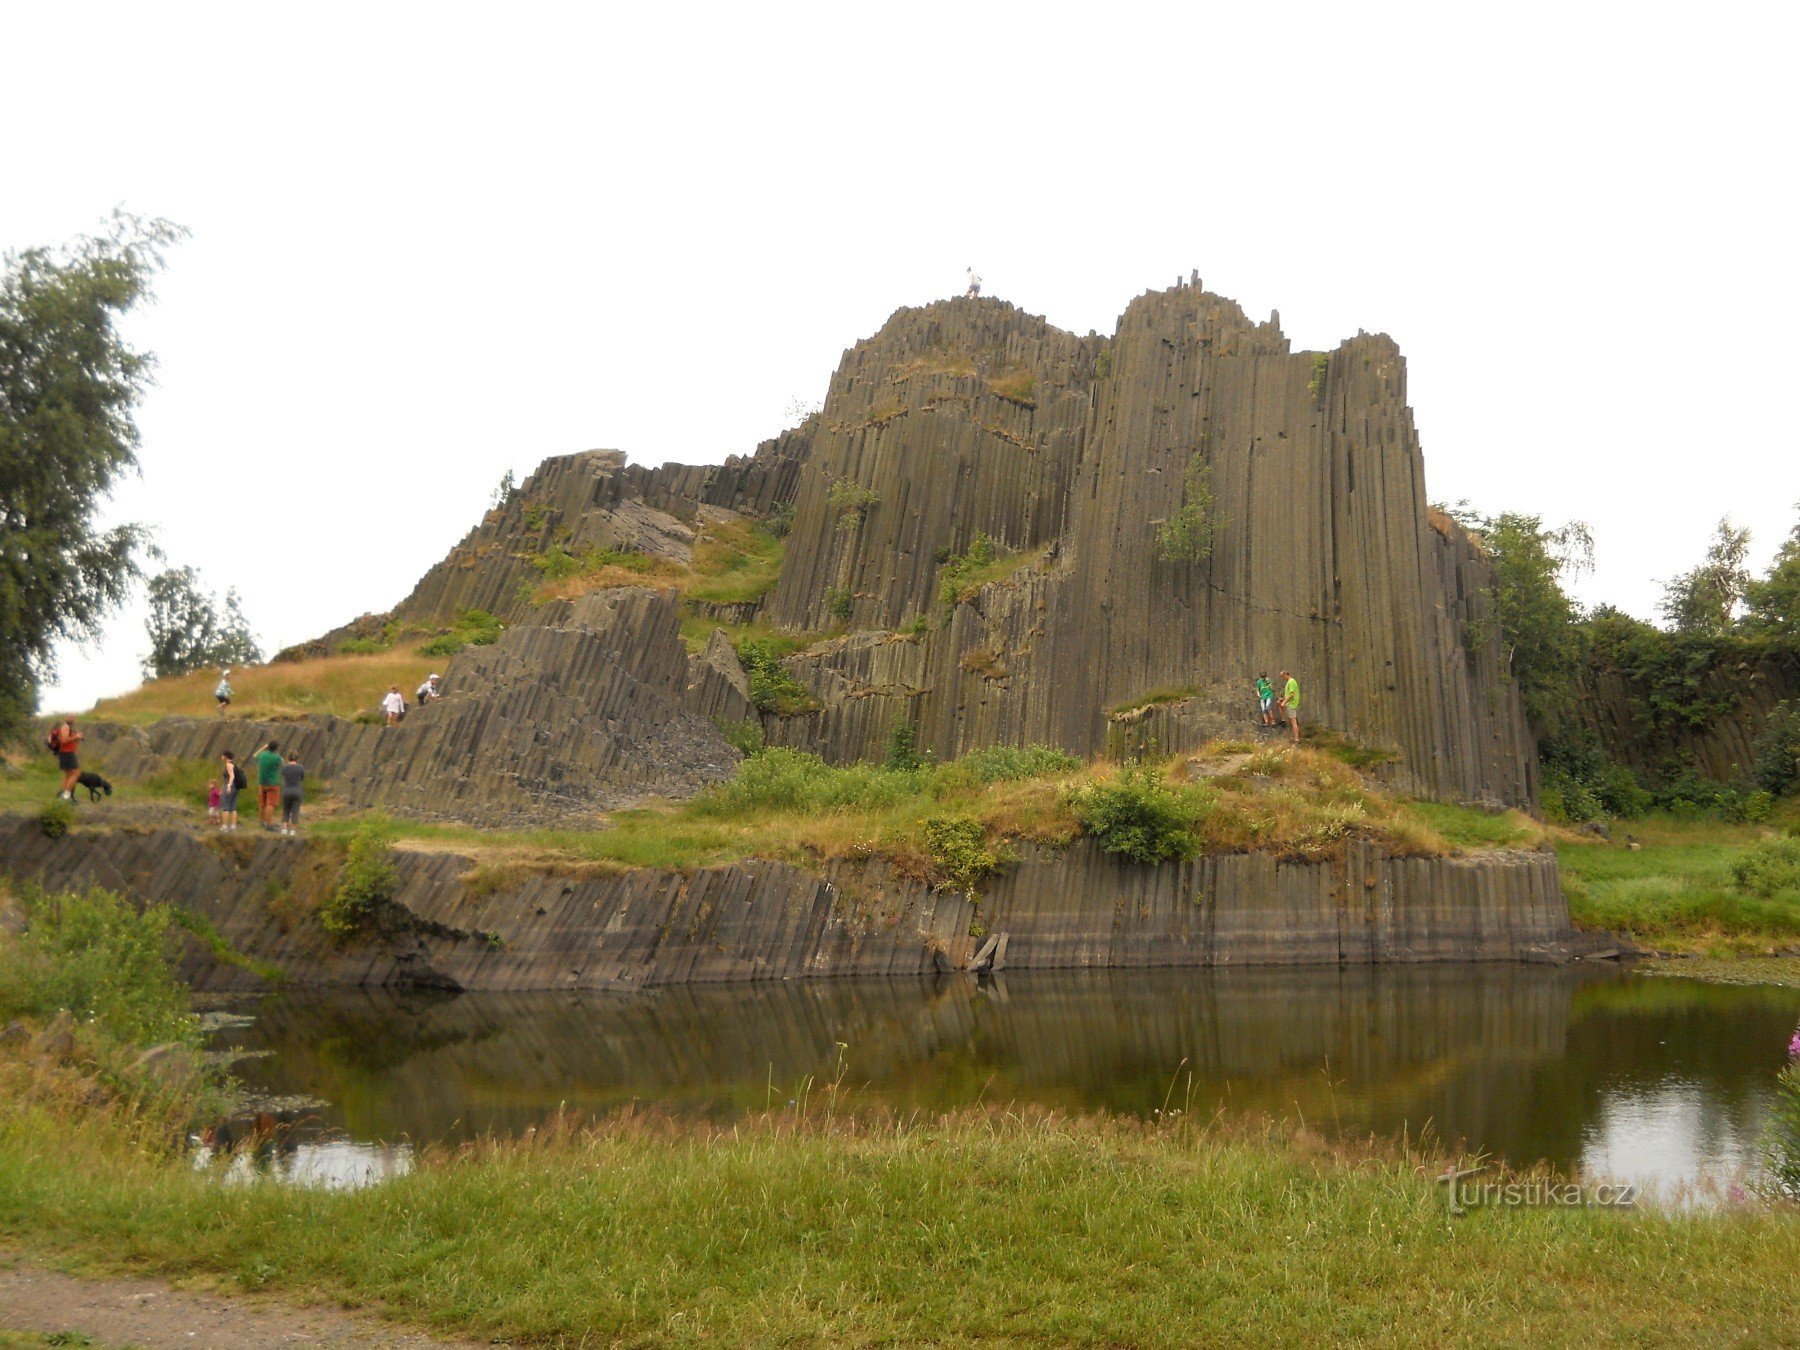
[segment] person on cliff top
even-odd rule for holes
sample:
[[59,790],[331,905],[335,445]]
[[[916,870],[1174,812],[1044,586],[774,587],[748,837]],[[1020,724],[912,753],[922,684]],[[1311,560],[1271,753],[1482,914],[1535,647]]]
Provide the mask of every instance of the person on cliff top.
[[56,756],[63,778],[58,797],[72,802],[74,798],[74,789],[81,774],[77,752],[84,735],[76,729],[73,716],[68,716],[48,734],[47,743]]
[[1296,679],[1288,671],[1280,671],[1280,677],[1283,682],[1282,691],[1279,703],[1284,712],[1292,732],[1293,744],[1298,746],[1300,739],[1299,711],[1300,703],[1300,689]]
[[397,725],[404,716],[406,711],[405,701],[397,685],[393,685],[381,701],[381,707],[386,716],[386,724],[390,726]]
[[222,824],[222,794],[218,780],[210,780],[207,786],[207,826],[216,828]]
[[416,690],[416,699],[421,706],[429,702],[438,700],[441,696],[438,686],[441,676],[433,672]]
[[222,669],[220,680],[215,688],[214,695],[220,716],[224,716],[232,701],[232,688],[230,682],[230,669]]
[[281,833],[289,836],[298,834],[305,772],[296,752],[290,751],[280,771],[281,789]]
[[1265,674],[1258,675],[1256,682],[1256,688],[1259,702],[1260,722],[1264,727],[1274,727],[1274,708],[1275,690]]
[[968,276],[968,282],[964,298],[979,298],[981,291],[982,279],[971,267],[966,269]]
[[235,831],[238,825],[237,802],[239,793],[247,787],[247,779],[242,768],[237,765],[232,751],[223,751],[220,756],[223,767],[223,774],[220,809],[220,829],[227,831]]
[[253,755],[257,771],[259,820],[264,830],[275,831],[280,798],[282,761],[276,741],[270,740]]

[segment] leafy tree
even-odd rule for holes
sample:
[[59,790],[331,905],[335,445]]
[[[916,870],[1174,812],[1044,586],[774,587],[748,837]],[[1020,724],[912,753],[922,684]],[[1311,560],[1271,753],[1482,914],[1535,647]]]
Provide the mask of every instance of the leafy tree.
[[165,250],[185,233],[169,223],[116,213],[103,231],[57,248],[32,248],[0,258],[0,735],[10,731],[35,710],[39,685],[54,674],[54,645],[58,639],[91,637],[102,619],[123,600],[138,574],[137,555],[146,538],[138,525],[97,529],[92,516],[122,474],[135,468],[139,434],[132,414],[150,380],[152,357],[128,346],[116,328],[119,318],[146,297]]
[[1728,517],[1720,520],[1701,565],[1666,582],[1659,612],[1677,633],[1719,637],[1730,630],[1751,579],[1745,563],[1750,539],[1749,530],[1733,527]]
[[501,509],[510,503],[518,490],[512,468],[508,467],[492,495],[491,504],[492,509]]
[[1508,512],[1487,518],[1471,513],[1464,504],[1451,513],[1477,533],[1492,570],[1493,617],[1510,670],[1521,691],[1527,715],[1541,738],[1552,733],[1575,706],[1575,684],[1585,650],[1577,606],[1563,589],[1563,580],[1593,568],[1593,542],[1588,526],[1577,520],[1555,527],[1546,526],[1541,516]]
[[1744,624],[1749,631],[1782,636],[1800,636],[1800,522],[1797,523],[1778,551],[1768,572],[1762,579],[1750,581],[1745,588],[1746,613]]
[[260,650],[242,614],[236,590],[228,590],[222,609],[210,594],[200,588],[197,573],[190,567],[166,570],[152,579],[148,586],[150,613],[146,626],[151,645],[144,667],[146,678],[161,678],[211,666],[247,665],[262,660]]
[[1165,561],[1202,561],[1209,557],[1217,540],[1228,521],[1218,510],[1211,468],[1203,453],[1197,451],[1190,459],[1184,474],[1182,502],[1174,514],[1160,524],[1156,532],[1156,552]]

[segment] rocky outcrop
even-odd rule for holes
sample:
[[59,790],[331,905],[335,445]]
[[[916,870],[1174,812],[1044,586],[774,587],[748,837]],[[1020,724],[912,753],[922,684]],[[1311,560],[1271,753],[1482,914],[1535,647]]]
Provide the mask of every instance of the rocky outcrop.
[[[329,940],[315,919],[318,904],[336,882],[340,856],[333,848],[262,835],[197,837],[185,829],[79,830],[47,840],[32,817],[0,817],[0,864],[12,878],[59,889],[106,885],[141,901],[172,901],[206,916],[230,946],[302,983],[483,989],[600,988],[858,974],[905,974],[997,963],[1013,969],[1567,959],[1571,932],[1552,854],[1493,854],[1461,859],[1397,859],[1358,844],[1336,863],[1289,862],[1264,854],[1216,856],[1156,869],[1123,862],[1085,842],[1064,850],[1029,846],[1020,867],[995,880],[979,901],[904,878],[879,859],[827,863],[813,870],[760,860],[690,871],[481,867],[454,853],[396,852],[397,889],[369,935],[343,945]],[[184,974],[204,988],[248,988],[260,978],[197,943],[184,959]]]
[[316,783],[325,780],[334,794],[356,806],[379,806],[418,818],[517,826],[592,819],[594,813],[651,797],[685,797],[732,774],[739,757],[709,718],[689,709],[689,664],[673,596],[644,588],[599,591],[544,610],[537,625],[508,628],[494,645],[468,648],[445,665],[444,700],[413,709],[400,726],[367,725],[330,717],[262,724],[220,719],[170,719],[144,729],[94,728],[89,753],[106,770],[131,779],[151,776],[174,760],[214,760],[226,749],[243,758],[268,739],[297,752]]

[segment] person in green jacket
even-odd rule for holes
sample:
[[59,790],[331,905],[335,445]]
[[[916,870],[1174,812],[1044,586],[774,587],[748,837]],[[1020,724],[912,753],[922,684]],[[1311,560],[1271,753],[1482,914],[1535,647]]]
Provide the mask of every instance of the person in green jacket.
[[1256,681],[1256,688],[1259,702],[1260,718],[1261,724],[1266,727],[1274,727],[1274,704],[1275,692],[1273,686],[1265,674],[1259,674]]
[[1292,731],[1293,743],[1297,746],[1300,740],[1300,730],[1298,714],[1300,703],[1300,691],[1297,680],[1286,670],[1280,672],[1280,677],[1283,682],[1282,692],[1279,702],[1284,711]]
[[259,818],[263,828],[272,831],[276,829],[276,817],[279,811],[282,760],[276,742],[272,740],[256,752],[254,759],[257,773]]

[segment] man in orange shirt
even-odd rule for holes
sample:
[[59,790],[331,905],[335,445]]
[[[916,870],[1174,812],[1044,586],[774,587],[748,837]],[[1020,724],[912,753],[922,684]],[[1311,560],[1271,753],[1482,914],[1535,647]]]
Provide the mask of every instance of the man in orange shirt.
[[58,796],[69,801],[74,801],[74,789],[81,774],[77,753],[80,741],[84,738],[83,734],[76,730],[73,717],[69,716],[51,733],[50,742],[58,757],[58,767],[63,773],[63,781]]

